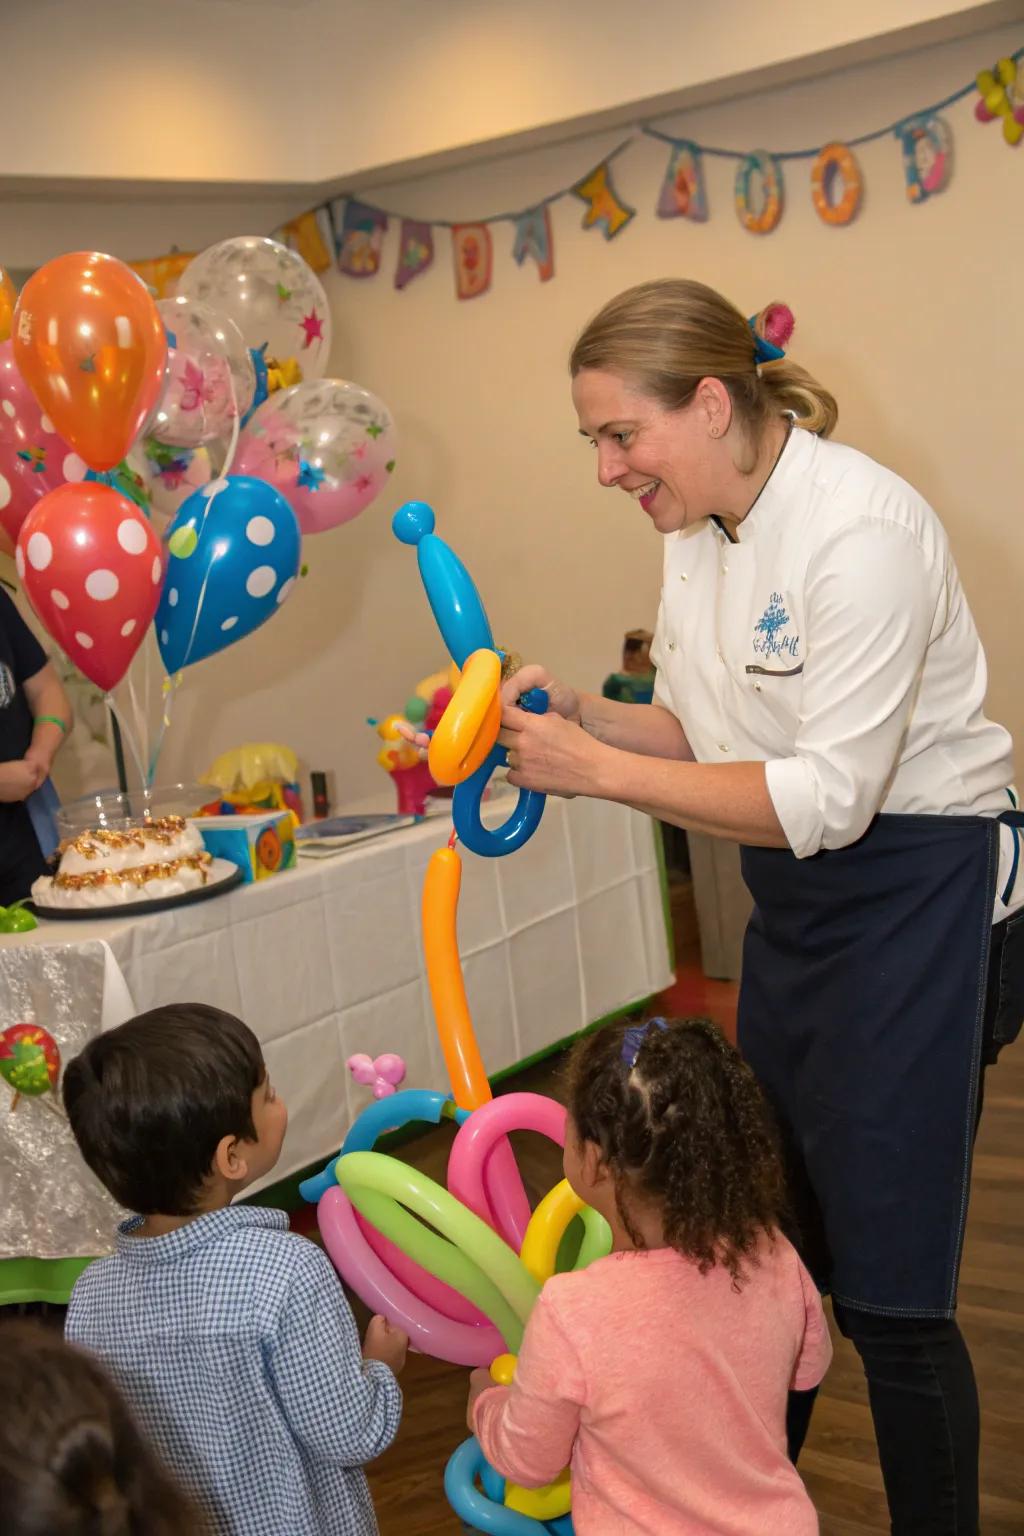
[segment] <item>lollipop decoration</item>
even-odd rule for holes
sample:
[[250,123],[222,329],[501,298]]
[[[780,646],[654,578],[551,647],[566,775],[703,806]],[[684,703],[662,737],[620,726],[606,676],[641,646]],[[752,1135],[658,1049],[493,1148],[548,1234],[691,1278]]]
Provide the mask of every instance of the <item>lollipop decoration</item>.
[[[454,784],[453,817],[458,838],[477,855],[498,856],[517,850],[534,834],[543,813],[545,795],[523,789],[507,821],[494,830],[483,827],[480,812],[483,796],[494,770],[507,764],[507,750],[497,742],[501,711],[500,692],[503,653],[496,648],[484,607],[469,572],[448,545],[434,533],[435,515],[426,503],[408,502],[393,516],[393,532],[402,543],[416,547],[420,573],[429,602],[444,641],[461,675],[451,700],[432,738],[427,761],[437,783]],[[519,706],[533,713],[546,713],[548,702],[545,690],[533,689],[521,696]]]
[[16,1109],[20,1096],[37,1097],[55,1091],[59,1076],[61,1061],[59,1049],[52,1035],[39,1025],[32,1023],[20,1023],[4,1029],[0,1034],[0,1075],[14,1091],[11,1109]]

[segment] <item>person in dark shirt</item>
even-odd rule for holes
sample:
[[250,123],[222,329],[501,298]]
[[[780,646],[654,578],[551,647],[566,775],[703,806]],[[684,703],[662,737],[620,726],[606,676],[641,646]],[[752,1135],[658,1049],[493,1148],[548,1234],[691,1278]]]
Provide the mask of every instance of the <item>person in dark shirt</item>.
[[0,905],[7,905],[29,894],[33,881],[47,870],[47,855],[53,850],[40,844],[31,798],[48,780],[52,764],[72,725],[71,705],[58,676],[7,592],[0,586]]

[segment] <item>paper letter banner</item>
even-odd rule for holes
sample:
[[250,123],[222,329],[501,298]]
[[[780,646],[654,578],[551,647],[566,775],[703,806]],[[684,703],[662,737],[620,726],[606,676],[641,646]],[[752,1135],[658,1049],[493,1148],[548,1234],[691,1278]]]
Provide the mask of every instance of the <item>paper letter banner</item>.
[[279,233],[280,241],[297,253],[316,274],[322,272],[330,267],[332,259],[328,242],[330,235],[329,222],[326,209],[310,211],[283,225]]
[[486,292],[490,288],[492,265],[492,241],[489,227],[485,224],[453,225],[452,232],[452,243],[457,295],[458,299],[470,299]]
[[609,240],[622,230],[635,215],[635,210],[621,202],[614,189],[607,164],[603,164],[587,177],[573,186],[572,192],[589,206],[583,220],[583,228],[600,227],[605,238]]
[[396,289],[402,289],[432,265],[434,257],[434,245],[432,225],[418,221],[403,219],[401,227],[398,262],[395,274],[394,285]]
[[340,271],[352,277],[368,277],[376,274],[380,266],[383,237],[387,227],[387,215],[351,200],[344,204],[340,234],[336,234],[337,264]]
[[918,204],[943,191],[948,184],[952,170],[952,138],[946,122],[935,115],[908,120],[894,130],[901,143],[907,198],[913,204]]
[[527,258],[532,258],[537,264],[540,281],[548,281],[554,274],[553,246],[549,210],[546,204],[523,213],[516,222],[513,249],[513,256],[518,265],[522,265]]
[[662,218],[684,217],[694,221],[706,221],[708,214],[702,155],[698,145],[680,142],[672,151],[656,208],[657,215]]
[[129,263],[130,267],[155,294],[158,299],[173,296],[174,287],[181,274],[193,259],[195,253],[182,253],[176,252],[162,257],[146,259]]

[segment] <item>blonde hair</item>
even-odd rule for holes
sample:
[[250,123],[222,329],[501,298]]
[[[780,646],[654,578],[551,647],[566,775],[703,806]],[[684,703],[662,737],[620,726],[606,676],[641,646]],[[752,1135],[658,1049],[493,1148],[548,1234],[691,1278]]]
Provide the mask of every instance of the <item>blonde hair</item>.
[[[755,358],[754,333],[740,311],[714,289],[690,279],[663,279],[631,287],[608,302],[582,331],[571,352],[570,373],[574,377],[584,368],[608,371],[621,375],[671,411],[689,404],[702,377],[716,377],[727,387],[742,425],[756,438],[769,417],[792,411],[797,425],[826,438],[835,427],[839,411],[834,397],[804,369],[787,358],[758,364]],[[776,306],[769,306],[758,315],[754,328],[759,336]]]

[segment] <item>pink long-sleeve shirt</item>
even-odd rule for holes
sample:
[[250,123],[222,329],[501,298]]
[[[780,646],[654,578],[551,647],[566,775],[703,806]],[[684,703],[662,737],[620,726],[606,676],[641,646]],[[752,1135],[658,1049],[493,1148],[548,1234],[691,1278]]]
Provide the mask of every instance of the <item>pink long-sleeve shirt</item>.
[[503,1476],[528,1487],[547,1484],[571,1461],[573,1521],[580,1536],[813,1536],[820,1527],[801,1478],[787,1457],[785,1423],[788,1390],[806,1390],[820,1383],[831,1359],[831,1345],[818,1292],[789,1242],[780,1235],[762,1244],[758,1264],[747,1266],[745,1283],[737,1290],[721,1265],[701,1276],[695,1264],[670,1249],[613,1254],[578,1273],[556,1276],[546,1284],[529,1320],[512,1387],[487,1390],[477,1401],[473,1419],[486,1458]]

